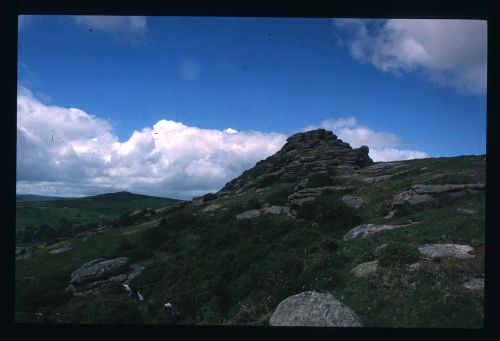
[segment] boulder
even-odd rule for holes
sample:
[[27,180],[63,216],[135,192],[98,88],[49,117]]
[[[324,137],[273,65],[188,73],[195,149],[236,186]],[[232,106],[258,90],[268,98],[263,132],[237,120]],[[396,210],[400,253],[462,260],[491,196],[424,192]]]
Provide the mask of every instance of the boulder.
[[376,260],[374,261],[373,261],[362,263],[358,265],[349,272],[356,277],[360,278],[377,271],[378,267],[378,261]]
[[337,299],[332,294],[324,294],[312,291],[307,291],[287,298],[280,303],[272,315],[269,322],[270,326],[304,326],[327,327],[362,327],[363,324],[357,314]]
[[354,240],[364,238],[372,235],[383,230],[389,230],[397,228],[404,227],[416,224],[416,222],[412,223],[403,225],[385,225],[367,224],[363,224],[355,227],[350,230],[344,235],[343,239],[346,241]]
[[71,275],[71,279],[66,291],[70,292],[75,296],[84,296],[95,293],[99,293],[103,288],[114,282],[125,284],[129,283],[132,279],[141,273],[142,269],[138,264],[130,264],[130,260],[126,257],[121,257],[114,259],[97,259],[86,263],[76,270]]
[[361,208],[364,203],[363,199],[361,197],[357,197],[349,195],[344,195],[342,198],[343,203],[350,207],[357,209]]
[[416,205],[425,202],[433,200],[436,195],[446,194],[452,196],[461,196],[461,195],[477,193],[485,190],[485,184],[456,184],[434,185],[426,185],[418,184],[411,187],[411,189],[397,194],[394,197],[391,207],[397,207],[407,202],[412,205]]
[[421,254],[428,258],[436,258],[447,257],[458,258],[463,259],[476,257],[468,252],[474,251],[473,247],[468,245],[452,244],[425,244],[418,247]]
[[468,214],[474,214],[478,212],[475,210],[462,208],[458,208],[455,210],[459,213]]
[[484,278],[475,278],[464,283],[463,285],[466,289],[473,290],[484,290]]
[[[369,149],[365,146],[355,149],[339,139],[330,131],[319,129],[293,135],[287,139],[287,143],[278,152],[264,160],[260,161],[252,168],[245,171],[238,177],[225,184],[219,194],[237,194],[247,189],[254,189],[267,186],[272,183],[296,183],[316,172],[331,172],[337,170],[341,172],[352,172],[373,163],[369,156]],[[298,185],[297,189],[302,188]]]
[[51,247],[52,250],[48,252],[51,254],[58,254],[66,252],[72,249],[73,247],[70,241],[64,241],[64,242],[56,244],[52,246]]
[[210,212],[218,209],[224,206],[220,204],[212,204],[210,205],[209,205],[202,210],[202,212]]
[[261,213],[260,210],[247,210],[249,211],[245,211],[236,215],[235,217],[237,220],[248,219],[256,218],[256,217],[260,216]]
[[160,213],[164,215],[174,212],[190,204],[192,202],[188,201],[182,201],[171,205],[155,210],[156,213]]

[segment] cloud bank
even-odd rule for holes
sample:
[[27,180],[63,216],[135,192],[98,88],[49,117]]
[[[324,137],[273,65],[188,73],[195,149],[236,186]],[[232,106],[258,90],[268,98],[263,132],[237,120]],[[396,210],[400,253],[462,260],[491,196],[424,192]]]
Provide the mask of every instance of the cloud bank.
[[349,144],[354,148],[358,148],[363,145],[369,146],[369,155],[375,161],[386,161],[403,160],[419,158],[426,158],[430,156],[426,153],[421,151],[402,149],[395,148],[404,145],[404,141],[395,134],[386,132],[378,132],[359,125],[353,116],[348,118],[332,119],[325,120],[318,126],[313,125],[305,127],[304,131],[320,128],[331,130],[341,139]]
[[74,196],[95,194],[121,190],[147,194],[180,198],[186,198],[218,190],[228,181],[237,176],[260,160],[278,151],[286,141],[286,135],[251,131],[239,132],[231,128],[222,131],[190,127],[178,122],[162,119],[152,126],[133,132],[128,141],[120,142],[108,122],[78,109],[44,105],[26,89],[20,87],[17,100],[17,193],[29,193]]
[[350,19],[333,19],[334,32],[341,32],[339,38],[342,43],[348,46],[353,57],[361,61],[370,63],[382,71],[392,73],[398,76],[410,72],[420,72],[437,85],[455,88],[459,92],[471,94],[486,94],[487,81],[487,21],[473,20],[427,19],[402,19],[380,20]]
[[[227,182],[253,166],[259,161],[277,152],[285,144],[287,136],[282,134],[251,131],[238,131],[232,128],[220,130],[191,127],[179,122],[162,119],[152,126],[134,131],[126,141],[119,141],[108,122],[76,108],[65,108],[41,103],[27,88],[19,87],[17,102],[17,192],[47,195],[74,196],[92,195],[123,190],[145,194],[186,199],[209,192],[217,191]],[[390,133],[374,131],[358,125],[354,117],[335,120],[326,120],[319,126],[333,130],[341,138],[355,148],[364,144],[370,146],[370,156],[377,161],[397,160],[429,156],[421,151],[397,149],[402,143],[399,137]],[[318,128],[310,125],[306,130]]]

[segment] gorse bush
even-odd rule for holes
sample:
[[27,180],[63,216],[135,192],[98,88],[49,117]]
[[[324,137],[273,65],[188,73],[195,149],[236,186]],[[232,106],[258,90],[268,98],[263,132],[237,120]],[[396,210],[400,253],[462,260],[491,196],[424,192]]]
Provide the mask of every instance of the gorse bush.
[[392,267],[399,266],[412,263],[418,261],[420,258],[420,254],[417,248],[407,243],[400,241],[391,241],[382,249],[378,253],[378,265],[385,267]]

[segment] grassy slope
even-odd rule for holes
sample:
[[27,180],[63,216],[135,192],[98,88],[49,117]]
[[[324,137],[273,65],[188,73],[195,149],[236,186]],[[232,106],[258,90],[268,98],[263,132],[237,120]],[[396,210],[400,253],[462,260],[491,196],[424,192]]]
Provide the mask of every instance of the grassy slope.
[[[260,193],[250,191],[240,196],[218,199],[203,205],[186,208],[188,212],[169,215],[161,227],[151,227],[159,222],[158,217],[147,223],[114,228],[91,237],[86,241],[74,241],[75,249],[59,255],[48,254],[44,249],[34,253],[33,258],[16,261],[17,321],[32,321],[34,311],[45,305],[49,316],[60,313],[64,322],[106,322],[111,313],[98,308],[102,302],[120,297],[121,302],[132,305],[144,323],[214,324],[266,324],[277,304],[287,296],[306,290],[314,290],[332,292],[361,316],[367,326],[422,327],[481,327],[483,318],[483,296],[476,292],[469,292],[461,286],[464,281],[484,272],[483,256],[467,260],[443,261],[437,270],[408,271],[405,267],[386,267],[365,278],[355,278],[348,272],[357,264],[376,259],[374,251],[377,246],[397,239],[412,247],[428,242],[458,242],[476,246],[484,244],[484,194],[439,200],[390,219],[385,219],[392,196],[416,183],[484,183],[485,160],[481,157],[456,157],[405,161],[408,172],[384,181],[368,184],[362,181],[363,177],[395,173],[402,169],[385,170],[374,174],[359,174],[341,181],[358,187],[349,193],[363,197],[367,205],[356,212],[341,205],[340,195],[329,195],[316,200],[312,216],[306,212],[300,212],[304,218],[292,220],[283,215],[266,215],[247,221],[235,221],[234,214],[266,202],[283,204],[292,186],[284,184],[272,186]],[[88,260],[106,256],[125,255],[147,267],[132,284],[132,288],[141,292],[145,298],[143,302],[124,296],[110,294],[96,298],[72,299],[60,297],[72,271]],[[407,218],[415,219],[419,224],[380,233],[358,241],[345,242],[340,238],[352,227],[360,223],[394,223]],[[166,320],[162,305],[170,301],[178,311],[172,320]],[[479,213],[472,215],[456,214],[456,207],[476,209]],[[200,211],[213,203],[224,206],[207,214]],[[52,296],[38,292],[33,288],[43,288],[51,284]],[[40,304],[30,303],[30,294],[45,297]],[[129,249],[116,251],[125,238],[129,241]],[[74,312],[87,311],[85,318]]]

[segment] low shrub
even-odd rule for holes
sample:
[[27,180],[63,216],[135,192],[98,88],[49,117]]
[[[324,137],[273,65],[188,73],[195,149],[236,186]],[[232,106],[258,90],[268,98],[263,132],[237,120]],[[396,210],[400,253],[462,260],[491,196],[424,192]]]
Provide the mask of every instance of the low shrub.
[[289,187],[284,188],[277,191],[269,195],[265,198],[265,202],[269,203],[271,205],[281,205],[279,206],[286,204],[288,200],[288,196],[294,192],[294,190],[293,186],[289,186]]
[[315,173],[309,177],[307,183],[307,187],[313,188],[316,187],[321,187],[330,186],[334,184],[334,181],[328,174],[324,173]]
[[203,202],[206,202],[211,201],[217,199],[217,195],[216,195],[212,193],[208,193],[202,196]]
[[400,241],[393,241],[388,243],[386,247],[377,252],[378,257],[378,265],[385,267],[392,267],[399,266],[416,262],[420,259],[420,253],[416,247],[404,242]]
[[138,324],[143,322],[141,315],[135,303],[129,297],[122,295],[97,295],[86,297],[79,301],[68,309],[68,313],[71,322],[77,323],[106,324]]

